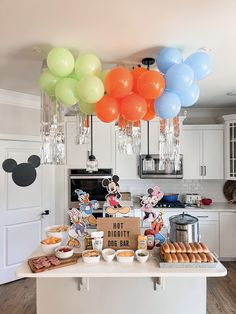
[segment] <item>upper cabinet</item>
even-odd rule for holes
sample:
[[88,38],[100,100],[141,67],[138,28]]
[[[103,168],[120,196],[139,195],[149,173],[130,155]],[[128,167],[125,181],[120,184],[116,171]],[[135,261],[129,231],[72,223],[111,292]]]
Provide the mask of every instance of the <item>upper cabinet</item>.
[[224,179],[223,163],[224,165],[223,156],[223,125],[192,125],[187,126],[183,126],[182,139],[183,166],[184,170],[184,179]]
[[[96,118],[93,118],[93,152],[98,161],[99,168],[110,168],[114,169],[115,165],[115,138],[114,124],[111,123],[107,124],[103,123]],[[65,134],[66,138],[66,163],[68,168],[86,168],[86,164],[88,157],[90,153],[90,135],[88,144],[81,144],[79,145],[75,143],[76,129],[75,117],[67,117],[66,120]]]
[[225,178],[228,180],[236,180],[236,114],[232,115],[223,116],[225,123]]

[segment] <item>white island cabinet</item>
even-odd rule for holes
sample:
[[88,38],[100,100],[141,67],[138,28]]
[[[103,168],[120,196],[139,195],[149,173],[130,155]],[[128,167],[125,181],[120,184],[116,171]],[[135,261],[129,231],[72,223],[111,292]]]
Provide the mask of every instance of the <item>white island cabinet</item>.
[[[129,264],[120,264],[115,259],[112,263],[107,263],[102,260],[97,264],[85,264],[80,258],[77,264],[62,268],[48,271],[36,274],[31,273],[28,265],[25,261],[17,270],[17,276],[22,277],[37,277],[37,314],[53,313],[62,314],[69,313],[92,314],[115,314],[135,312],[137,314],[149,313],[153,312],[157,314],[206,314],[206,277],[218,277],[225,276],[227,272],[224,266],[219,262],[216,268],[176,268],[168,269],[159,267],[159,260],[156,252],[153,252],[148,262],[143,264],[136,261]],[[38,250],[33,254],[38,257],[42,252]]]

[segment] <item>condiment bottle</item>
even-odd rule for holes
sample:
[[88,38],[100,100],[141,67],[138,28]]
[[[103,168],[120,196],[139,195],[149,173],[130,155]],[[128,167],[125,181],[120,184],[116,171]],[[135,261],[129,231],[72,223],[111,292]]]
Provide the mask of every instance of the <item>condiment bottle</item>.
[[147,236],[141,235],[139,235],[138,238],[138,249],[142,249],[146,250],[147,248]]

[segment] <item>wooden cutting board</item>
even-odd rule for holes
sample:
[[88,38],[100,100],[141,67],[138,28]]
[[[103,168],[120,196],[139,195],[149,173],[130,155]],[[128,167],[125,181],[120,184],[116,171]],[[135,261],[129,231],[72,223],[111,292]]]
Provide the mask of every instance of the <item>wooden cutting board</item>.
[[[32,272],[35,273],[43,272],[49,270],[55,269],[72,265],[77,263],[78,259],[83,255],[80,253],[74,253],[73,256],[67,259],[59,259],[61,263],[59,264],[61,265],[52,265],[48,267],[44,267],[40,269],[35,268],[35,267],[32,261],[38,258],[43,256],[41,256],[35,257],[28,260],[28,264]],[[53,255],[49,255],[47,256],[51,256]]]

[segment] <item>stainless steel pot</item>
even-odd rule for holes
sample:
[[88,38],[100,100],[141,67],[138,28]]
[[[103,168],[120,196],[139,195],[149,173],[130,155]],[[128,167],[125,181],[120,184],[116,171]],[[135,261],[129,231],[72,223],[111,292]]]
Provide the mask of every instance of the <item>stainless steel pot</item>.
[[170,223],[170,236],[169,240],[172,242],[199,242],[199,225],[198,218],[195,217],[190,215],[183,212],[182,214],[170,217],[169,219]]

